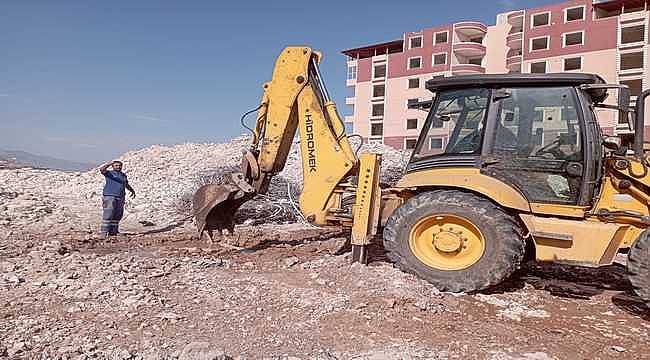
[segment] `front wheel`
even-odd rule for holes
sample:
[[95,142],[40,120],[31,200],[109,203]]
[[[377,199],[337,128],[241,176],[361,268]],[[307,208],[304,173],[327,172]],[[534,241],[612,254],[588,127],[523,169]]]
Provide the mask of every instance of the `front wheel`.
[[522,231],[517,221],[492,202],[471,193],[451,190],[438,190],[420,194],[410,199],[390,216],[384,230],[384,246],[388,253],[388,257],[402,270],[416,275],[430,282],[442,291],[461,292],[481,290],[501,282],[515,271],[522,261],[525,249],[525,242],[521,235]]

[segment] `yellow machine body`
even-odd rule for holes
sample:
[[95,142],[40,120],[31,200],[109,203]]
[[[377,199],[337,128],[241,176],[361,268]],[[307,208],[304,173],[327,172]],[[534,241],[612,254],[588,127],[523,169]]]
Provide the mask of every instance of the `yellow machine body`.
[[[300,199],[300,209],[306,220],[319,225],[337,225],[351,228],[352,245],[366,246],[393,212],[413,196],[423,192],[439,189],[455,189],[473,193],[490,200],[518,217],[535,245],[537,260],[566,262],[597,266],[611,263],[620,248],[629,247],[650,222],[650,176],[644,164],[629,157],[605,159],[603,175],[593,202],[590,206],[574,206],[531,202],[516,188],[473,167],[445,167],[409,172],[391,189],[380,189],[379,182],[381,156],[374,154],[355,154],[342,121],[322,82],[317,68],[322,56],[308,47],[286,47],[277,59],[271,81],[264,84],[264,91],[251,143],[242,163],[242,173],[238,187],[207,189],[196,196],[203,219],[198,219],[205,229],[224,227],[214,218],[235,211],[239,205],[256,194],[266,192],[272,177],[283,169],[296,133],[300,134],[303,174],[303,187]],[[456,245],[451,234],[442,247]],[[346,208],[344,199],[354,199],[352,209]],[[459,223],[466,221],[449,215]],[[460,228],[471,230],[469,225]],[[219,197],[209,196],[215,192]],[[211,213],[211,208],[220,210]]]
[[[535,244],[537,260],[558,262],[591,266],[598,266],[611,264],[620,249],[629,248],[648,225],[638,217],[616,216],[602,216],[601,210],[606,208],[609,212],[630,211],[637,215],[650,216],[650,195],[646,192],[650,187],[650,176],[640,161],[630,158],[624,158],[628,165],[616,167],[616,160],[612,159],[605,162],[606,173],[604,177],[595,203],[592,207],[533,203],[528,201],[524,195],[516,189],[498,179],[481,174],[478,169],[468,168],[453,168],[431,169],[407,174],[396,184],[396,189],[404,194],[442,188],[463,190],[478,194],[518,214]],[[621,180],[630,181],[631,185],[621,186]]]

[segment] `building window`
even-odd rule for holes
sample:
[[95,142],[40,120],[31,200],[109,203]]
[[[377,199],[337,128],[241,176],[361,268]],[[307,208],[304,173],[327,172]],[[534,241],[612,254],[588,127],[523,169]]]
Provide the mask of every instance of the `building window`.
[[645,25],[639,25],[635,26],[625,27],[621,29],[621,41],[620,39],[621,44],[625,44],[641,42],[645,41]]
[[547,36],[545,37],[535,38],[531,39],[531,51],[543,50],[547,50],[549,47],[549,37]]
[[543,62],[530,63],[530,72],[533,73],[546,73],[546,62],[545,61]]
[[417,129],[418,127],[418,119],[407,119],[406,122],[406,129],[409,130]]
[[582,68],[582,58],[580,57],[576,57],[574,58],[568,58],[564,59],[564,71],[568,71],[581,70]]
[[418,102],[419,104],[419,99],[415,98],[416,99],[408,99],[407,102],[407,108],[412,108],[412,106],[415,106]]
[[435,34],[434,39],[434,45],[439,44],[447,43],[448,41],[448,32],[446,31],[444,32],[439,32]]
[[371,123],[370,136],[382,136],[383,134],[383,123]]
[[623,53],[620,57],[620,70],[643,69],[643,52],[642,52]]
[[384,104],[382,103],[378,103],[380,104],[372,104],[372,116],[375,117],[382,117],[384,114]]
[[411,78],[409,79],[408,80],[408,88],[411,89],[415,88],[419,88],[419,78]]
[[416,69],[421,68],[421,62],[422,58],[420,57],[414,57],[408,59],[408,68],[411,69]]
[[583,45],[584,35],[585,34],[581,31],[577,32],[563,34],[564,42],[564,46]]
[[417,143],[417,139],[406,139],[405,142],[405,149],[410,150],[415,149]]
[[409,39],[409,47],[410,49],[417,48],[421,48],[422,46],[422,37],[420,36],[416,37],[413,37]]
[[445,65],[447,62],[447,54],[445,53],[442,53],[438,54],[434,54],[433,57],[433,65]]
[[585,8],[584,6],[580,6],[576,7],[570,8],[565,9],[565,22],[584,20],[584,16]]
[[439,150],[443,149],[443,140],[442,138],[438,138],[432,137],[430,138],[429,139],[429,149],[432,150]]
[[469,64],[481,66],[482,64],[482,58],[471,58],[467,60],[468,65]]
[[349,65],[347,71],[347,80],[356,80],[357,76],[357,66],[355,65]]
[[616,7],[612,8],[614,9],[605,9],[598,7],[599,8],[593,7],[594,13],[594,19],[599,19],[613,17],[618,16],[621,14],[621,10],[622,10],[620,6]]
[[384,64],[380,65],[375,65],[373,69],[373,78],[382,78],[386,77],[386,65]]
[[536,27],[549,25],[550,23],[550,12],[544,12],[546,13],[541,13],[532,15],[532,27]]
[[638,97],[641,94],[642,90],[642,79],[634,79],[632,80],[628,80],[620,81],[621,86],[622,85],[627,85],[629,88],[630,92],[630,96],[634,97]]
[[373,97],[384,97],[385,95],[385,85],[381,84],[382,85],[374,85],[373,88]]

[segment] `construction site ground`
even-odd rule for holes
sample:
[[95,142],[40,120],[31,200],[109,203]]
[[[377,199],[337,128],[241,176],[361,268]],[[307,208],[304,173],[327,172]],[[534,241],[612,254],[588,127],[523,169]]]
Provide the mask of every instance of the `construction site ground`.
[[632,296],[623,265],[618,264],[596,269],[528,262],[509,280],[497,288],[477,294],[441,294],[429,283],[391,267],[380,244],[372,245],[369,266],[352,265],[344,233],[336,229],[322,229],[300,224],[280,225],[240,226],[234,234],[212,244],[186,231],[123,235],[104,241],[91,239],[87,233],[67,233],[49,236],[24,234],[3,239],[0,248],[0,357],[17,358],[206,359],[636,359],[649,359],[650,312],[638,298]]

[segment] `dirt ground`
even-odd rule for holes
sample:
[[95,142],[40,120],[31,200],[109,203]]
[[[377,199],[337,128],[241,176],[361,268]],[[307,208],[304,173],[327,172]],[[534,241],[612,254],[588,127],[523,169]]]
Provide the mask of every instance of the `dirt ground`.
[[24,235],[0,241],[0,358],[33,359],[229,359],[649,359],[650,310],[631,294],[623,266],[616,264],[598,270],[530,262],[498,288],[478,294],[445,294],[422,280],[393,268],[378,244],[372,247],[369,267],[350,263],[350,253],[343,247],[345,234],[335,229],[321,229],[297,225],[244,227],[220,243],[210,244],[183,232],[120,236],[105,242],[90,241],[88,234]]

